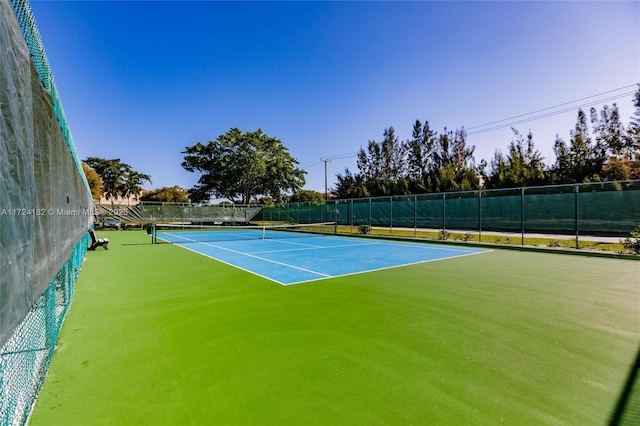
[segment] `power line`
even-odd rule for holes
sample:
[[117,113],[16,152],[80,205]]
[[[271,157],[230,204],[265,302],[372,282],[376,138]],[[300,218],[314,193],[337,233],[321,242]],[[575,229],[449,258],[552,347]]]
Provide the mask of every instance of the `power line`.
[[[592,95],[526,113],[466,128],[468,135],[480,134],[532,121],[538,120],[592,106],[598,104],[624,98],[635,94],[635,91],[629,91],[625,92],[573,106],[554,111],[550,111],[557,108],[573,104],[582,101],[598,97],[636,86],[640,83],[633,84],[624,86]],[[309,161],[301,165],[303,167],[310,167],[324,162],[326,167],[326,163],[334,160],[355,157],[358,153],[354,151],[353,153],[339,154],[331,156],[327,156]],[[545,111],[549,111],[543,114],[527,117]],[[503,122],[510,121],[507,123]]]
[[330,161],[333,160],[348,158],[353,157],[357,155],[357,151],[353,153],[340,154],[329,156],[323,156],[322,158],[318,158],[301,164],[301,167],[309,167],[314,166],[321,163],[326,160]]
[[[550,117],[568,112],[574,111],[581,108],[592,106],[595,104],[619,99],[631,96],[636,92],[629,92],[591,102],[566,108],[561,110],[554,111],[520,120],[514,121],[483,129],[468,132],[469,135],[484,133],[524,123]],[[483,127],[487,125],[476,126],[473,128]],[[506,120],[500,120],[493,123],[498,123]]]
[[[466,128],[467,131],[484,127],[527,116],[541,112],[551,110],[585,100],[590,99],[632,87],[635,87],[638,83],[625,86],[578,99],[533,111],[526,113],[487,123]],[[469,132],[469,134],[475,134],[510,126],[514,124],[519,124],[527,121],[531,121],[562,113],[586,106],[590,106],[594,104],[622,98],[633,94],[636,92],[634,91],[608,97],[603,99],[595,100],[587,104],[577,105],[573,106],[568,109],[546,113],[546,114],[514,122],[492,127],[491,129],[485,129]]]

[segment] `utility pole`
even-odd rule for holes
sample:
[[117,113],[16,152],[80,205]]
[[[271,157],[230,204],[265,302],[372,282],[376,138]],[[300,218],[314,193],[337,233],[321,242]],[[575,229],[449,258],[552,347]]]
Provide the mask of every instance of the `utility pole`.
[[319,159],[324,162],[324,170],[325,190],[325,201],[328,201],[328,196],[327,177],[327,163],[331,161],[330,159],[321,159],[323,158]]

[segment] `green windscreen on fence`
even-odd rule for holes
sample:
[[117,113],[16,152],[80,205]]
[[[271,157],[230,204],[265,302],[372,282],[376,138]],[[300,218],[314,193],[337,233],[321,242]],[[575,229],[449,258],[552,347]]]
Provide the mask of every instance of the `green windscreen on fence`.
[[253,220],[260,211],[262,207],[255,205],[235,205],[231,204],[209,205],[195,205],[187,203],[153,202],[142,202],[136,205],[101,204],[95,205],[95,216],[97,220],[107,217],[117,218],[123,222],[140,224],[149,223],[165,223],[176,222],[197,224],[201,223],[238,224],[246,224]]
[[29,5],[25,0],[0,1],[0,107],[2,112],[0,123],[0,248],[2,259],[0,266],[0,424],[23,424],[46,376],[62,322],[73,296],[74,284],[88,245],[88,230],[92,222],[92,198],[71,138],[48,64]]
[[291,203],[264,207],[262,214],[263,220],[311,223],[310,217],[322,221],[337,220],[338,224],[350,226],[368,225],[373,227],[473,231],[515,232],[569,235],[581,235],[627,236],[634,227],[640,225],[640,180],[630,181],[489,190],[412,195],[356,199],[331,200],[324,204],[310,203]]

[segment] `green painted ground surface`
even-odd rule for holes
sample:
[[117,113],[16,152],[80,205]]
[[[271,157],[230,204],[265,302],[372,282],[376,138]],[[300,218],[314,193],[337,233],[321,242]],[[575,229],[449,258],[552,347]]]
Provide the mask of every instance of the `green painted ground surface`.
[[171,245],[151,246],[142,231],[100,233],[112,240],[110,251],[89,252],[77,285],[75,298],[62,331],[58,351],[32,417],[31,425],[179,425],[244,424],[275,425],[474,424],[606,424],[617,402],[640,342],[640,262],[566,255],[496,250],[490,253],[286,287]]

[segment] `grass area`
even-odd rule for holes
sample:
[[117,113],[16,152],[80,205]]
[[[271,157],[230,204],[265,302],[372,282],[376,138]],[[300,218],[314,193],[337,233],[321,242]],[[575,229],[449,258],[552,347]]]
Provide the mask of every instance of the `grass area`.
[[[440,231],[420,229],[394,228],[368,227],[366,232],[361,231],[358,225],[340,225],[336,228],[339,234],[359,235],[364,236],[368,235],[398,238],[412,238],[441,241],[445,240],[463,242],[520,246],[540,247],[566,249],[576,249],[575,239],[563,239],[552,236],[546,237],[533,237],[525,235],[524,242],[521,235],[507,234],[496,235],[485,233],[480,236],[477,232]],[[614,242],[591,241],[580,236],[579,246],[581,250],[594,250],[612,253],[633,254],[633,250],[625,248],[620,241]],[[260,221],[255,223],[261,226],[274,226],[286,223],[275,221]],[[320,228],[315,232],[333,232],[326,227]]]
[[165,425],[258,424],[262,425],[421,424],[604,424],[611,416],[640,343],[638,261],[504,250],[286,287],[172,245],[150,245],[148,236],[138,231],[100,232],[111,240],[109,251],[89,252],[77,285],[75,299],[65,323],[50,372],[34,411],[30,425]]
[[[510,235],[506,234],[500,235],[482,234],[481,241],[478,233],[467,232],[418,230],[404,229],[374,228],[367,231],[367,235],[396,237],[401,238],[415,238],[431,240],[446,240],[453,241],[508,245],[521,245],[537,247],[575,249],[575,239],[561,239],[551,236],[547,238],[525,236],[524,243],[520,235]],[[632,251],[626,248],[619,242],[606,242],[592,241],[580,239],[580,249],[589,250],[595,250],[620,253],[632,253]],[[346,226],[342,225],[338,227],[338,232],[342,234],[363,234],[359,231],[358,226]]]

